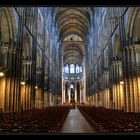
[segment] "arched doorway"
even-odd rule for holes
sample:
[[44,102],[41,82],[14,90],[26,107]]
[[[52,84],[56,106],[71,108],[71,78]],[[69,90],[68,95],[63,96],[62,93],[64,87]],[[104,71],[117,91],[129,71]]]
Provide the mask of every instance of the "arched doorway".
[[71,97],[70,101],[72,104],[75,103],[75,89],[74,84],[75,83],[71,82],[70,87],[70,99]]

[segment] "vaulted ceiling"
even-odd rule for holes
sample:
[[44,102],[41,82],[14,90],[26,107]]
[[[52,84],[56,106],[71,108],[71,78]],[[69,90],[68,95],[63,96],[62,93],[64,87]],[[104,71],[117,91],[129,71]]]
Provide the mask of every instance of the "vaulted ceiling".
[[81,7],[66,7],[68,8],[64,7],[65,8],[61,7],[57,8],[59,7],[55,8],[55,19],[58,26],[59,32],[59,36],[60,34],[61,39],[63,39],[68,35],[72,33],[74,33],[80,36],[83,40],[85,39],[88,32],[88,28],[90,17],[91,9],[86,7],[87,8]]
[[67,64],[73,64],[71,63],[76,64],[78,64],[76,63],[81,64],[82,64],[83,58],[83,49],[81,45],[73,42],[74,43],[68,43],[65,45],[63,45],[63,53],[64,65]]
[[[92,11],[91,8],[87,7],[58,7],[54,8],[55,21],[58,28],[59,33],[59,37],[62,43],[67,36],[74,34],[78,36],[84,41],[85,41],[88,34],[90,20],[90,16]],[[71,41],[72,42],[66,43],[68,44],[64,46],[63,50],[64,60],[64,64],[71,63],[82,63],[83,55],[84,52],[83,51],[82,46]]]

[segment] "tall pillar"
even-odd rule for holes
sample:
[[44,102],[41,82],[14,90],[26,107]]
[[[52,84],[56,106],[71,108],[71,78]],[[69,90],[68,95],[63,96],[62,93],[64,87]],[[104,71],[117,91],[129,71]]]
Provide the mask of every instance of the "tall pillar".
[[122,51],[122,70],[124,82],[123,87],[124,88],[123,91],[123,105],[124,111],[127,111],[127,94],[126,96],[127,92],[126,93],[127,89],[126,90],[127,86],[126,74],[127,76],[126,72],[127,68],[126,57],[126,51],[124,48]]
[[125,61],[126,65],[125,70],[126,68],[125,80],[126,78],[125,83],[125,88],[126,86],[125,90],[126,89],[125,93],[126,91],[126,102],[127,112],[131,111],[131,100],[130,89],[130,85],[129,87],[130,83],[130,79],[129,81],[130,73],[130,65],[129,67],[130,63],[129,56],[130,58],[129,50],[130,49],[126,48],[125,53]]
[[30,101],[31,105],[30,105],[32,110],[33,108],[34,110],[35,104],[35,97],[36,91],[35,90],[36,80],[35,76],[36,78],[36,64],[37,52],[36,54],[37,50],[37,34],[38,20],[38,8],[36,8],[38,7],[34,8],[35,16],[34,22],[35,20],[34,25],[33,30],[34,28],[33,32],[34,31],[33,35],[34,34],[33,40],[33,44],[32,47],[33,45],[32,52],[32,57],[31,72],[31,82],[32,80],[31,89],[31,103]]
[[140,45],[135,45],[135,59],[136,73],[136,77],[135,75],[136,79],[135,86],[137,87],[135,92],[137,93],[137,97],[136,97],[138,101],[137,104],[137,111],[140,112],[140,69],[139,71],[140,67]]
[[116,109],[119,109],[119,85],[118,87],[119,83],[119,80],[118,82],[119,78],[118,65],[118,60],[116,60],[115,63],[115,70],[114,68],[115,73],[114,78],[115,76],[115,81],[114,86],[115,84],[115,88],[116,102],[115,100]]
[[102,96],[102,107],[105,107],[105,71],[102,76],[102,78],[104,82],[103,83]]
[[124,104],[125,100],[124,95],[124,84],[122,84],[124,83],[120,84],[120,99],[121,105],[121,109],[124,109]]
[[82,84],[80,82],[80,105],[82,101],[82,96],[81,98],[82,94]]
[[63,83],[63,79],[62,81],[62,101],[61,99],[62,103],[61,103],[63,106],[64,98],[64,90]]
[[[64,89],[63,89],[63,84],[62,84],[62,97],[61,97],[61,104],[63,105],[63,98],[64,98],[63,95],[64,95]],[[62,80],[63,81],[63,80]],[[62,83],[63,83],[63,82]]]
[[84,59],[84,63],[83,67],[84,65],[83,71],[83,75],[84,83],[84,87],[83,98],[83,102],[86,103],[86,59],[84,55],[83,61]]
[[65,90],[65,86],[64,84],[64,88],[63,91],[64,89],[63,94],[63,103],[65,103],[65,99],[66,93],[65,92],[66,88]]
[[130,105],[130,111],[132,111],[133,113],[134,109],[134,100],[133,87],[133,80],[132,67],[132,51],[129,47],[128,50],[128,56],[129,64],[128,62],[129,72],[129,76],[128,81],[129,79],[129,85],[128,85],[130,97],[129,96],[130,103],[131,107]]
[[139,97],[138,93],[137,80],[137,72],[136,68],[137,70],[136,65],[136,57],[135,48],[136,47],[132,46],[131,51],[131,59],[132,65],[131,70],[132,68],[131,72],[132,70],[132,84],[133,82],[132,86],[133,90],[134,103],[133,107],[134,109],[133,110],[134,112],[138,112],[138,108],[139,104],[138,101],[139,103],[138,99]]
[[75,93],[74,91],[75,97],[75,102],[77,102],[77,92],[76,83],[75,85]]
[[64,102],[64,85],[63,81],[64,83],[63,78],[63,54],[62,56],[62,69],[61,67],[62,71],[62,106]]
[[68,89],[68,103],[70,103],[70,86]]

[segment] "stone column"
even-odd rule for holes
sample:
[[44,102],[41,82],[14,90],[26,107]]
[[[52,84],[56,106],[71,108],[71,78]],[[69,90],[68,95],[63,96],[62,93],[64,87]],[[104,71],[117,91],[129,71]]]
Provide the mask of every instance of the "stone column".
[[120,98],[119,93],[120,93],[119,90],[119,61],[117,59],[116,64],[116,88],[117,102],[117,109],[120,109],[119,104],[119,96]]
[[[62,100],[62,104],[63,106],[64,98],[63,100],[64,96],[64,91],[63,78],[63,72],[62,73],[62,97],[61,95]],[[63,71],[63,69],[61,70]],[[62,60],[63,62],[63,59]]]
[[68,89],[68,103],[70,103],[71,96],[70,93],[70,86]]
[[80,105],[82,101],[82,86],[80,82]]
[[63,77],[64,79],[63,74],[63,54],[62,57],[62,69],[61,67],[62,71],[62,106],[64,102],[64,98],[65,90],[64,80]]
[[102,107],[105,107],[105,73],[102,74],[102,79],[104,82],[103,83],[102,96]]
[[74,92],[75,96],[75,102],[77,102],[77,88],[75,83],[75,94]]
[[140,112],[140,45],[135,45],[135,59],[136,67],[135,65],[136,69],[136,81],[135,86],[137,87],[136,91],[137,93],[137,97],[135,98],[138,98],[137,109],[138,112]]
[[121,110],[123,108],[124,109],[125,98],[124,97],[124,84],[122,84],[124,83],[120,84],[120,98],[121,106]]
[[129,53],[129,49],[127,48],[126,47],[125,54],[125,58],[126,68],[125,66],[126,72],[125,78],[126,80],[125,84],[126,88],[126,92],[125,90],[126,94],[126,100],[127,112],[131,111],[131,102],[130,97],[131,99],[130,90],[130,85],[129,87],[130,83],[129,76],[130,78],[129,74],[130,76],[130,65],[129,67],[130,63],[129,57],[130,57]]
[[64,84],[64,88],[63,91],[64,89],[63,94],[63,103],[65,103],[65,99],[66,93],[65,92],[66,88],[65,90],[65,86]]
[[128,71],[129,69],[128,74],[129,77],[127,77],[128,81],[128,88],[130,96],[129,95],[128,99],[130,102],[130,111],[132,111],[133,113],[134,109],[134,100],[133,85],[133,81],[132,66],[132,50],[128,47],[127,53],[128,51],[127,55],[128,59]]
[[82,66],[84,66],[83,70],[83,74],[84,84],[84,89],[83,98],[83,102],[86,103],[86,60],[85,55],[83,59],[84,61],[84,65]]
[[126,73],[127,67],[126,63],[127,65],[126,60],[126,51],[124,48],[122,51],[122,66],[123,78],[124,82],[123,87],[124,87],[123,92],[123,103],[124,111],[127,111],[127,101],[126,98],[127,100],[126,96],[127,92],[126,91]]
[[[123,71],[122,72],[121,76],[119,73],[120,78],[119,76],[119,86],[120,100],[120,109],[122,109],[122,107],[125,111],[125,89],[124,91],[125,88],[124,83],[125,83],[123,69],[123,56],[122,59],[119,64],[119,71]],[[122,80],[123,83],[121,83]]]
[[138,112],[138,108],[139,104],[138,101],[139,103],[138,98],[139,98],[137,86],[137,77],[136,62],[136,57],[135,48],[136,47],[132,46],[131,51],[131,59],[132,65],[131,70],[132,68],[131,72],[132,70],[132,84],[133,82],[132,86],[133,90],[134,103],[133,107],[134,107],[133,111],[134,109],[134,112]]
[[113,96],[113,109],[116,109],[116,93],[115,80],[115,64],[113,62],[112,67],[112,76],[113,80],[112,85],[112,91],[113,93],[112,92]]

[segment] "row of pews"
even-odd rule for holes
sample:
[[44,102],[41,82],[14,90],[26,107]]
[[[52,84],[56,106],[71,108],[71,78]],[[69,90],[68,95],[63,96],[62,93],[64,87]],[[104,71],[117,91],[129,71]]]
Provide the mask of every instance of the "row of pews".
[[106,109],[101,107],[89,106],[78,106],[78,108],[80,111],[84,116],[92,127],[94,128],[96,132],[140,132],[140,113],[126,112],[125,112],[118,110],[114,110]]
[[44,109],[37,109],[25,111],[20,112],[8,113],[4,113],[0,114],[0,132],[2,133],[17,132],[15,133],[33,132],[40,132],[55,133],[59,132],[70,110],[70,107],[68,106],[58,106],[54,107],[48,107]]

